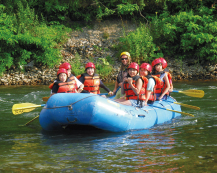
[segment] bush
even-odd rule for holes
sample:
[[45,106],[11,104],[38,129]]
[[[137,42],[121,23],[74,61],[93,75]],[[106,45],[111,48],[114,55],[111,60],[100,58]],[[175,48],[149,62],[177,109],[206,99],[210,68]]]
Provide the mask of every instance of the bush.
[[81,59],[78,53],[76,53],[75,55],[75,59],[74,57],[73,62],[70,62],[70,63],[72,67],[72,73],[76,76],[77,76],[84,73],[85,71],[85,64],[83,64],[81,63]]
[[12,65],[19,67],[27,63],[27,60],[31,61],[34,60],[36,64],[51,66],[55,65],[62,59],[59,49],[62,43],[65,39],[66,34],[71,30],[66,28],[62,25],[52,25],[48,26],[45,22],[38,22],[38,16],[34,14],[34,10],[30,9],[28,5],[24,6],[20,1],[17,5],[18,7],[17,12],[12,15],[5,13],[6,7],[0,4],[0,41],[1,45],[0,68],[0,73],[3,72]]
[[[98,71],[96,71],[100,76],[101,79],[104,80],[111,74],[113,68],[108,61],[108,59],[111,59],[108,57],[106,58],[98,58],[97,62],[96,63],[96,70]],[[111,60],[110,62],[112,62]]]
[[159,19],[155,19],[152,23],[154,28],[152,34],[154,38],[155,43],[159,43],[158,44],[163,52],[163,53],[172,57],[184,59],[185,58],[196,58],[200,60],[204,59],[212,61],[217,61],[217,23],[214,17],[213,13],[213,9],[208,8],[204,6],[200,6],[197,10],[192,10],[184,12],[180,12],[175,15],[170,15],[168,11],[165,10],[164,14],[159,17]]
[[132,59],[132,61],[140,63],[143,62],[151,62],[152,59],[158,57],[163,56],[163,54],[161,53],[156,45],[153,41],[153,37],[151,36],[149,28],[144,25],[141,25],[140,27],[136,29],[137,30],[128,34],[128,35],[121,38],[120,41],[121,44],[117,47],[121,47],[118,49],[122,51],[119,52],[127,51],[130,52]]

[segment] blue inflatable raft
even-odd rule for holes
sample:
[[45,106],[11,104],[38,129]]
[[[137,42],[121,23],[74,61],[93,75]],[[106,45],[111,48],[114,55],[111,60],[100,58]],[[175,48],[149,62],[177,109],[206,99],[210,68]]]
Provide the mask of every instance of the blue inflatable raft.
[[99,96],[94,94],[64,93],[61,93],[51,96],[42,110],[39,117],[40,124],[44,130],[51,131],[59,130],[67,127],[68,126],[91,126],[100,129],[113,132],[118,132],[132,130],[146,129],[151,127],[157,124],[161,124],[181,115],[178,113],[166,110],[169,109],[177,111],[181,111],[180,105],[174,104],[176,100],[171,97],[168,97],[168,101],[156,101],[152,106],[146,106],[142,108],[130,106],[123,105],[118,103],[113,100]]

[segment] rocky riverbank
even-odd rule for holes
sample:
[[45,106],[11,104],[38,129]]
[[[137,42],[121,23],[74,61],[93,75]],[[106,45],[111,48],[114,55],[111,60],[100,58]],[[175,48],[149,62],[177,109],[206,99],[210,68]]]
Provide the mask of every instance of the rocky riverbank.
[[[85,26],[82,31],[75,31],[70,34],[68,41],[64,44],[61,52],[63,56],[62,62],[68,62],[72,63],[75,58],[75,54],[78,53],[81,59],[81,64],[86,64],[89,60],[90,57],[96,60],[99,58],[105,58],[108,56],[112,57],[115,61],[112,72],[104,82],[114,82],[120,67],[120,61],[118,58],[117,52],[112,49],[113,45],[118,43],[119,38],[123,36],[123,32],[128,33],[135,30],[137,26],[133,23],[129,23],[129,21],[114,20],[116,21],[110,21],[96,22],[91,30]],[[56,77],[56,73],[59,65],[51,68],[44,66],[35,66],[34,62],[30,62],[30,63],[23,67],[22,71],[18,70],[14,65],[0,77],[0,85],[47,85],[54,81]],[[173,58],[164,57],[168,62],[168,68],[172,75],[174,80],[187,80],[210,79],[217,79],[217,64],[212,64],[208,62],[199,62],[193,59],[183,61],[177,60],[171,59]]]

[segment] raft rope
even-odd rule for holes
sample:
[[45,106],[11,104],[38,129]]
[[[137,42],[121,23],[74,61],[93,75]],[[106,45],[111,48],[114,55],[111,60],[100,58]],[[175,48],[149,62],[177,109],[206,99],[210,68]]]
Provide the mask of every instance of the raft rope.
[[94,94],[93,95],[86,97],[83,98],[67,106],[56,106],[58,107],[48,108],[44,107],[44,109],[54,109],[59,108],[68,107],[72,109],[72,105],[74,105],[74,104],[83,100],[90,97],[97,96],[99,95]]

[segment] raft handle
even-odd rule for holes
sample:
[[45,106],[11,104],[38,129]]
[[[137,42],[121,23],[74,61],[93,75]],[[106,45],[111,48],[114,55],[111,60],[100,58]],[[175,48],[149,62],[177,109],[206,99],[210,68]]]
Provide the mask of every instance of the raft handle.
[[70,121],[67,117],[67,121],[70,123],[73,123],[77,121],[77,120],[76,117],[74,121]]

